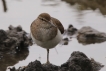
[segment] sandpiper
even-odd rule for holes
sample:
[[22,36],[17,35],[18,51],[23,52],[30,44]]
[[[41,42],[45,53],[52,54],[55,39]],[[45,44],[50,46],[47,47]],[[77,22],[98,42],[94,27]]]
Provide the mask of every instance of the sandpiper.
[[47,64],[50,63],[49,60],[49,49],[54,48],[62,39],[62,35],[64,32],[64,28],[60,21],[57,19],[52,17],[47,13],[42,13],[37,17],[38,18],[34,20],[31,24],[30,28],[31,32],[31,36],[33,40],[37,45],[47,49]]

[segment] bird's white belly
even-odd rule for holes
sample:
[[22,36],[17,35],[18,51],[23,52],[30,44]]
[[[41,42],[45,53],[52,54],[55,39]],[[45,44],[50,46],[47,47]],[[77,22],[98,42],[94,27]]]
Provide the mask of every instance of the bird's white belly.
[[31,32],[31,34],[32,40],[38,45],[44,48],[49,49],[54,47],[62,40],[62,36],[60,31],[58,29],[58,32],[56,36],[56,37],[51,40],[43,42],[36,40],[33,36]]

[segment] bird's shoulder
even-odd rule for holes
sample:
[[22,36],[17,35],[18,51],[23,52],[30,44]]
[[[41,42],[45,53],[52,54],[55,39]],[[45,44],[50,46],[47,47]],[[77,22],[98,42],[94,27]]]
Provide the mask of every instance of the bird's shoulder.
[[53,24],[55,24],[57,26],[61,33],[62,35],[64,32],[64,28],[61,22],[57,19],[53,17],[51,17],[51,18],[53,22]]

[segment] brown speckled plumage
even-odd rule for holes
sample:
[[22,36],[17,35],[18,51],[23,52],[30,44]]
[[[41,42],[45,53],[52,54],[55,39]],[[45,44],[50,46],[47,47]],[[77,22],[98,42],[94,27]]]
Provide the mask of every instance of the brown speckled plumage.
[[37,19],[33,21],[30,27],[31,32],[31,36],[34,42],[38,45],[42,47],[47,49],[47,64],[51,63],[49,61],[49,50],[50,48],[54,48],[62,39],[62,33],[64,33],[64,29],[60,21],[55,18],[51,17],[49,14],[45,13],[41,13],[37,18]]
[[[31,31],[33,36],[36,40],[43,41],[48,41],[54,38],[57,34],[57,28],[52,26],[48,24],[46,24],[46,22],[39,21],[39,19],[37,19],[32,23],[31,27]],[[52,32],[51,33],[51,31],[52,31]]]
[[[54,38],[57,34],[57,28],[59,28],[60,32],[63,33],[64,31],[64,29],[60,21],[55,18],[51,17],[50,16],[50,15],[46,13],[43,13],[39,15],[37,19],[32,22],[31,27],[31,31],[33,36],[36,40],[43,41],[48,41]],[[50,24],[49,25],[47,21],[49,21],[52,20],[53,24],[58,27],[54,27],[54,26]],[[42,20],[42,18],[43,18],[43,19]]]
[[62,34],[64,33],[64,29],[62,24],[61,23],[58,19],[51,17],[53,18],[51,18],[53,22],[58,28]]

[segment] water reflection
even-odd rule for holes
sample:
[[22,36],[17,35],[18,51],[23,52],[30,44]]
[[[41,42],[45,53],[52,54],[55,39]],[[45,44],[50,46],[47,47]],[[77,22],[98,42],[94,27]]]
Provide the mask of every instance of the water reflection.
[[106,0],[63,0],[61,1],[66,1],[68,3],[72,5],[78,4],[77,7],[78,9],[83,10],[91,9],[94,10],[99,9],[102,14],[105,15],[106,15]]
[[[63,24],[66,29],[67,27],[70,23],[74,25],[78,29],[84,26],[90,26],[100,31],[105,32],[106,28],[105,29],[106,23],[105,18],[100,15],[99,16],[97,12],[94,12],[90,10],[85,12],[81,11],[81,10],[77,9],[78,12],[76,14],[76,10],[76,9],[71,6],[67,3],[63,2],[60,2],[56,3],[56,0],[35,0],[29,1],[31,0],[25,0],[27,1],[18,2],[8,3],[9,10],[10,11],[6,13],[8,14],[0,13],[0,18],[3,20],[0,20],[0,24],[1,23],[5,24],[5,26],[1,24],[0,27],[0,28],[5,29],[7,28],[9,24],[16,25],[16,26],[20,24],[28,33],[29,31],[29,27],[32,21],[37,17],[39,13],[43,12],[47,12],[53,16],[59,19]],[[55,50],[53,48],[50,52],[50,59],[52,63],[58,65],[63,63],[69,58],[70,54],[74,51],[79,51],[83,52],[88,56],[93,58],[99,62],[104,64],[105,66],[106,64],[106,47],[105,49],[106,43],[97,44],[84,46],[79,44],[76,39],[73,38],[68,45],[69,46],[61,46],[63,47],[58,46],[56,47],[58,51],[59,54],[56,54]],[[8,66],[12,65],[11,66],[15,64],[15,67],[23,66],[28,64],[28,63],[37,59],[39,60],[39,57],[41,57],[41,62],[44,63],[45,63],[46,59],[46,50],[41,48],[37,46],[33,46],[29,49],[28,54],[30,50],[30,54],[28,56],[24,57],[20,53],[20,57],[21,57],[26,60],[19,62],[18,61],[23,59],[19,59],[13,56],[12,56],[9,58],[7,57],[9,61],[7,66],[5,62],[4,66],[2,61],[1,60],[0,70],[2,70],[6,68]],[[59,5],[55,7],[52,5],[50,5],[51,2],[51,4],[55,3]],[[81,20],[77,21],[77,18],[81,18]],[[106,66],[103,70],[100,71],[104,71],[106,70]],[[82,24],[79,24],[79,21],[84,21],[80,23]],[[79,5],[77,6],[81,8],[81,6]],[[15,63],[13,63],[11,64],[11,61]],[[83,7],[85,7],[84,5],[82,8],[83,10]],[[17,61],[15,61],[16,58]],[[74,0],[69,0],[72,1]],[[79,14],[79,10],[80,12]],[[6,61],[6,58],[5,59]],[[10,59],[12,60],[9,60]],[[14,59],[14,62],[13,60]]]
[[15,54],[8,54],[4,52],[0,54],[0,71],[6,71],[6,70],[8,66],[12,66],[17,63],[21,60],[22,60],[26,59],[27,55],[28,57],[29,51],[28,49],[23,49],[25,50],[21,51],[18,53],[14,55]]
[[58,6],[60,4],[58,0],[42,0],[42,4],[40,5],[45,6]]
[[4,12],[8,11],[7,10],[6,0],[5,2],[5,0],[2,0]]
[[78,37],[77,38],[78,42],[84,45],[93,44],[97,43],[101,43],[105,41],[103,38],[90,38],[86,39],[83,37],[84,38]]

